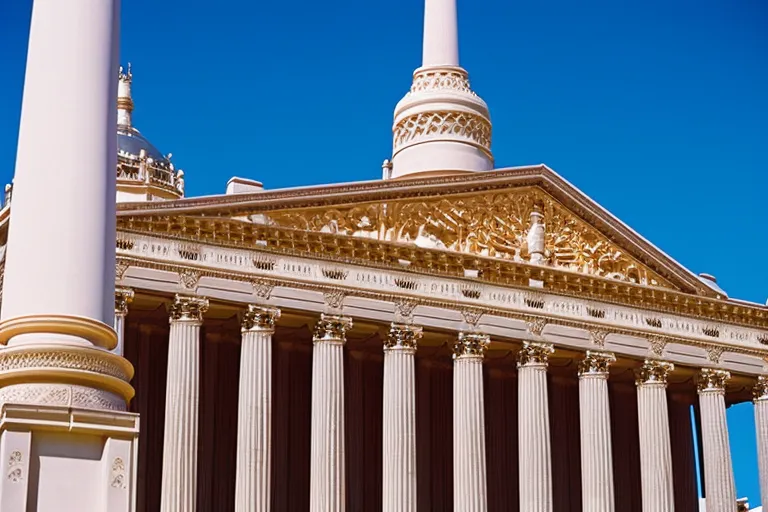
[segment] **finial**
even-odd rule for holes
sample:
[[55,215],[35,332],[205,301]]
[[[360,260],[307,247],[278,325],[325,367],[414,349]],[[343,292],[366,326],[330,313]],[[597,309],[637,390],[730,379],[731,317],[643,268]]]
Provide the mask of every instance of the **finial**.
[[130,62],[129,62],[127,66],[127,70],[124,70],[122,64],[119,68],[119,79],[120,81],[129,82],[132,80],[132,66]]
[[385,159],[383,162],[382,167],[382,179],[390,179],[392,174],[392,167],[393,169],[392,163],[389,159]]

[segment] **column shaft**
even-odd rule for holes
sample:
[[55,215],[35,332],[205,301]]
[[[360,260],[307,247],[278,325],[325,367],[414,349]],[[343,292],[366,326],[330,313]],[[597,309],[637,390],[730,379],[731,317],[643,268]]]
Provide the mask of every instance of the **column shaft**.
[[346,498],[344,398],[343,351],[346,329],[352,326],[351,320],[346,317],[323,315],[316,328],[314,337],[312,379],[311,461],[310,476],[310,512],[333,512],[346,510]]
[[116,288],[115,293],[114,328],[117,335],[117,345],[112,352],[122,357],[124,354],[124,348],[125,342],[124,338],[126,317],[128,313],[128,305],[132,302],[134,295],[134,291],[129,288]]
[[754,407],[757,439],[758,459],[760,478],[761,499],[764,507],[768,504],[768,376],[760,376],[757,384],[754,389]]
[[454,377],[453,390],[454,400],[453,407],[454,423],[453,427],[454,445],[454,510],[465,512],[487,512],[487,488],[484,411],[483,372],[483,357],[489,343],[489,336],[477,333],[460,333],[458,342],[454,347]]
[[703,453],[707,512],[734,512],[736,505],[735,483],[733,473],[724,399],[725,389],[725,384],[730,377],[729,371],[710,369],[703,369],[699,375],[698,389],[701,414],[701,432],[703,444]]

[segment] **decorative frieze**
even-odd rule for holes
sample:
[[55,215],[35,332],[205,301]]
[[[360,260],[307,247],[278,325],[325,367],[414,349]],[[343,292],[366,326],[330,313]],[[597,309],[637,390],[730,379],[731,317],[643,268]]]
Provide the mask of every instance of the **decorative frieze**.
[[171,322],[195,322],[199,323],[203,321],[203,316],[207,311],[209,306],[209,302],[207,298],[199,297],[182,296],[177,294],[169,308],[169,315]]
[[700,394],[705,393],[715,393],[724,394],[726,383],[730,380],[731,376],[730,372],[722,369],[704,368],[699,373],[697,377],[697,389]]
[[641,367],[636,373],[637,377],[636,381],[637,385],[651,385],[658,384],[666,387],[668,374],[674,370],[674,364],[666,361],[646,359]]
[[417,348],[418,342],[422,335],[423,329],[419,326],[392,323],[387,337],[384,342],[384,351],[403,351],[414,354]]
[[117,287],[115,291],[115,314],[119,316],[126,316],[128,313],[128,308],[129,304],[133,301],[134,297],[134,290],[130,288],[122,287]]
[[251,304],[243,314],[241,325],[242,332],[255,331],[264,331],[273,332],[274,330],[276,321],[280,318],[281,312],[279,308],[255,305]]
[[460,332],[456,341],[453,347],[453,359],[468,358],[483,358],[484,355],[490,343],[490,338],[487,334],[471,332]]
[[535,366],[547,366],[549,357],[555,350],[553,344],[548,343],[524,342],[522,348],[519,353],[517,367]]
[[616,360],[615,354],[608,352],[587,351],[584,359],[579,364],[579,377],[592,376],[607,376],[609,372],[609,368]]
[[349,317],[338,315],[330,315],[322,314],[320,319],[316,324],[313,336],[313,343],[324,343],[339,344],[343,345],[346,341],[346,334],[347,330],[351,329],[353,325],[353,320]]

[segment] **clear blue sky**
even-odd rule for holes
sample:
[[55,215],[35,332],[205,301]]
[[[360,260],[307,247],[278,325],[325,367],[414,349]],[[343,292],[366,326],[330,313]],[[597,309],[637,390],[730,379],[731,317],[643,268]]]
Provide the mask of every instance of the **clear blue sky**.
[[[459,0],[462,65],[470,71],[473,87],[489,103],[494,124],[493,147],[498,167],[546,163],[692,271],[712,273],[731,296],[764,303],[768,297],[768,37],[768,4],[763,0],[542,1]],[[185,170],[188,195],[221,193],[231,175],[260,179],[269,188],[379,178],[381,160],[390,156],[392,108],[409,87],[412,70],[419,65],[422,12],[421,0],[296,0],[288,2],[161,0],[124,0],[123,5],[122,61],[134,64],[134,122],[143,133]],[[8,182],[13,174],[31,0],[0,1],[0,182]],[[740,406],[729,411],[738,492],[759,503],[752,406]]]

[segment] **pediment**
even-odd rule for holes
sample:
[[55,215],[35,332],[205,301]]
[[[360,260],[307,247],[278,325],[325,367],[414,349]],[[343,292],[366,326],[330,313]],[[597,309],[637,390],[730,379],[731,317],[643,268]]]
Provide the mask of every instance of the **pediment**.
[[152,217],[165,220],[163,230],[188,232],[188,224],[177,218],[182,215],[201,223],[201,217],[229,223],[228,232],[243,230],[241,223],[264,228],[317,234],[325,238],[353,239],[370,247],[371,243],[445,253],[559,269],[574,274],[705,295],[713,295],[695,276],[642,238],[548,168],[538,166],[469,176],[419,180],[377,182],[296,189],[238,196],[220,196],[150,205],[124,205],[119,213],[119,227],[152,229],[145,221]]

